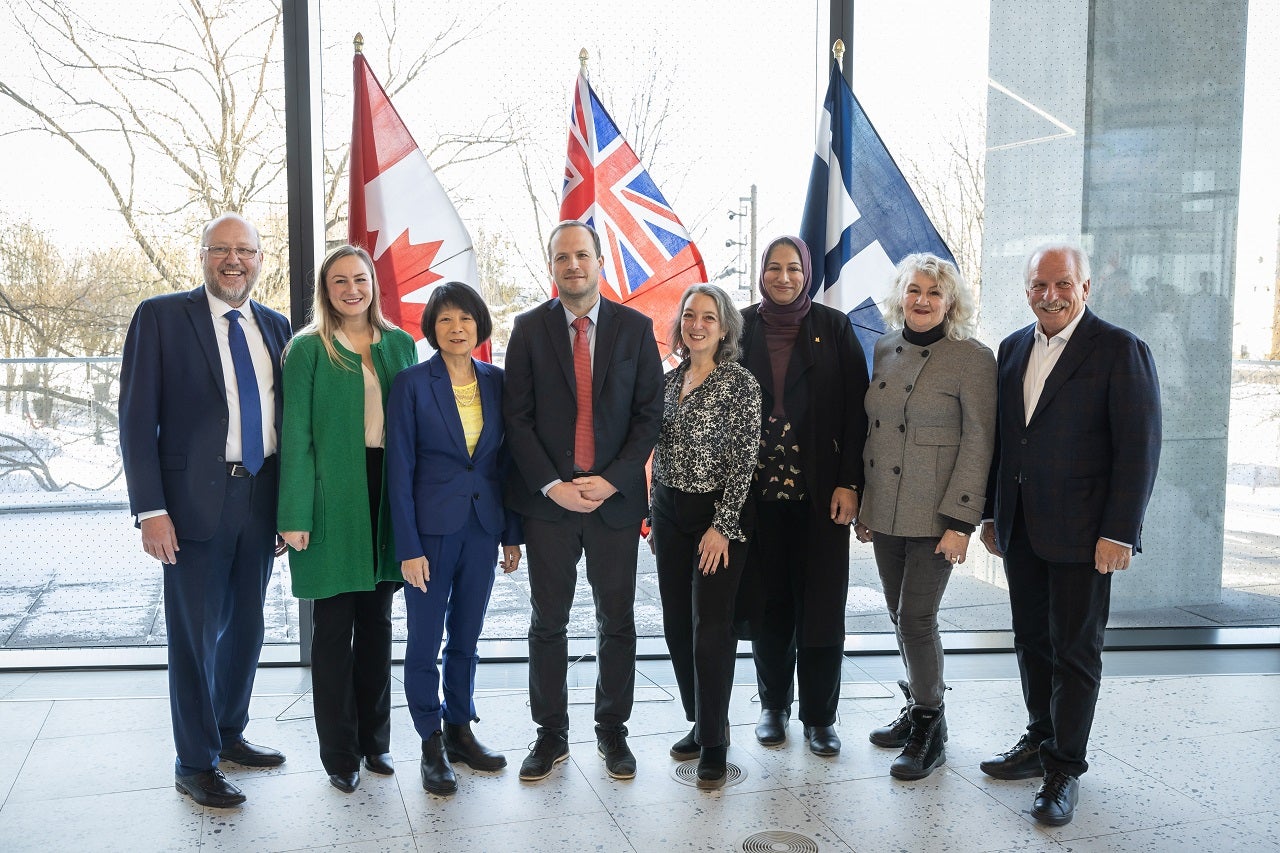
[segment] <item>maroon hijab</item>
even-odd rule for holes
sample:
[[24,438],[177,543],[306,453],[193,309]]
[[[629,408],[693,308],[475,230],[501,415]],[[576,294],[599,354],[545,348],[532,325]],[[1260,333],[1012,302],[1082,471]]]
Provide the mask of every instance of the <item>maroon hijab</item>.
[[[812,303],[808,290],[812,280],[812,269],[809,251],[804,241],[797,237],[784,235],[774,239],[767,247],[762,257],[759,288],[761,298],[758,313],[763,324],[773,383],[773,408],[769,415],[779,419],[785,418],[784,396],[786,375],[801,322],[810,310]],[[796,249],[801,261],[804,289],[798,297],[787,305],[779,305],[770,298],[764,286],[764,269],[771,253],[779,244],[787,244]]]

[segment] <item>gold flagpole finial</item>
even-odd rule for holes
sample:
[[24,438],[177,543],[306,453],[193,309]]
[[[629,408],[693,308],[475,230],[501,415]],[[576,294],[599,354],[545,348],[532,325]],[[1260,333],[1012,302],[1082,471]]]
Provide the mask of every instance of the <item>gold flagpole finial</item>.
[[845,46],[842,39],[838,39],[833,43],[832,53],[838,65],[842,67],[844,52],[845,54]]
[[583,74],[587,74],[587,65],[589,58],[589,54],[586,48],[584,46],[579,53],[580,69]]
[[361,33],[357,33],[354,38],[354,49],[356,54],[361,54],[363,50],[364,40]]

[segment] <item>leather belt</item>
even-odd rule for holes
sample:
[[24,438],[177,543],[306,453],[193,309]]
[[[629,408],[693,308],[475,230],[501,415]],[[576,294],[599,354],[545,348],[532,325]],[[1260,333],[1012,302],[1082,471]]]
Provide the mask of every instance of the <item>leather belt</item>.
[[228,462],[226,465],[228,475],[235,478],[248,478],[252,476],[251,472],[241,463],[235,462]]

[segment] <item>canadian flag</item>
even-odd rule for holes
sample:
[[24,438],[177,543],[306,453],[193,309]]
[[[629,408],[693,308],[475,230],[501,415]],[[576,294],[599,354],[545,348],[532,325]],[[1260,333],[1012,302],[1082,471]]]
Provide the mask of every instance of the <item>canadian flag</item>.
[[[454,206],[360,51],[354,55],[354,103],[350,166],[348,241],[367,249],[373,257],[385,315],[426,347],[420,328],[421,317],[433,284],[444,281],[461,281],[480,291],[476,260],[472,241]],[[488,341],[475,354],[488,362],[491,355]]]

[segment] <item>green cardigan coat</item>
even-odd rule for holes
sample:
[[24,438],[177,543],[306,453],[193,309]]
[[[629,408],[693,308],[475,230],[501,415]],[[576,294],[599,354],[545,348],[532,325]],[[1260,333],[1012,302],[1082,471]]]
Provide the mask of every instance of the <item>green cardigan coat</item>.
[[[386,495],[385,471],[377,532],[378,560],[374,567],[364,439],[364,385],[358,357],[334,340],[338,353],[351,361],[352,370],[333,365],[318,335],[308,334],[294,337],[283,366],[284,413],[281,434],[281,469],[278,529],[284,531],[308,531],[311,535],[306,551],[289,551],[293,596],[302,599],[322,599],[344,592],[372,590],[378,581],[402,581],[395,553]],[[398,329],[384,332],[371,349],[373,363],[380,382],[384,409],[395,374],[417,362],[414,342],[408,334]]]

